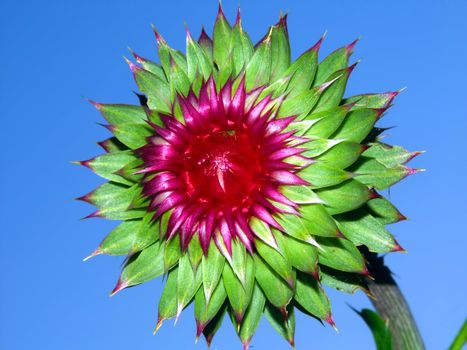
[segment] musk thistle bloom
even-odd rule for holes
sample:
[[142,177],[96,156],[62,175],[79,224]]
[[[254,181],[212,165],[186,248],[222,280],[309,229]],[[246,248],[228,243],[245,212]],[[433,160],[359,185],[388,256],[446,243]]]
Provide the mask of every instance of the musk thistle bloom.
[[187,30],[186,55],[170,47],[156,30],[160,65],[133,53],[137,64],[127,60],[140,91],[140,105],[103,104],[91,101],[104,117],[113,136],[99,143],[107,153],[80,163],[109,181],[81,198],[99,209],[88,216],[122,220],[92,254],[127,255],[123,269],[112,294],[162,275],[167,277],[159,305],[156,331],[164,320],[177,317],[193,301],[198,337],[203,333],[209,345],[225,314],[229,315],[243,344],[247,349],[262,315],[293,345],[296,309],[334,326],[330,303],[322,286],[352,293],[359,289],[364,291],[368,271],[358,247],[365,246],[372,252],[384,253],[403,250],[384,226],[406,218],[378,192],[417,171],[403,165],[420,152],[409,153],[405,149],[380,142],[377,136],[384,130],[375,126],[399,91],[344,97],[346,84],[356,64],[348,64],[356,41],[335,51],[318,63],[318,53],[323,37],[292,63],[285,15],[255,46],[242,28],[240,14],[232,28],[219,7],[212,40],[203,30],[197,42]]

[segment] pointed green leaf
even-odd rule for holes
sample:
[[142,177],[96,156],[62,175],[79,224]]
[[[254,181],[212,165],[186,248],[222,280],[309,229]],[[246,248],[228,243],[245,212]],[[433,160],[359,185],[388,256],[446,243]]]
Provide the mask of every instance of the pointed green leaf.
[[309,204],[324,203],[309,187],[304,185],[299,186],[282,186],[280,189],[281,193],[285,195],[289,199],[295,203],[300,204]]
[[269,303],[266,303],[264,311],[266,317],[269,322],[278,333],[287,341],[294,347],[295,324],[296,322],[294,308],[291,303],[287,308],[287,313],[288,317],[284,319],[284,316],[279,310]]
[[295,96],[286,98],[282,104],[279,110],[278,114],[278,118],[279,118],[297,115],[298,116],[298,120],[302,120],[311,110],[315,105],[323,92],[323,87],[319,86],[309,90],[306,90]]
[[270,33],[259,45],[256,49],[253,55],[246,68],[246,73],[245,82],[246,90],[249,91],[257,87],[264,85],[269,82],[271,71],[271,42]]
[[239,333],[240,338],[243,344],[249,344],[259,324],[262,315],[264,310],[266,300],[264,295],[259,286],[255,283],[251,301],[241,325]]
[[158,314],[158,323],[156,327],[156,332],[161,325],[163,320],[170,319],[176,316],[177,312],[177,287],[178,271],[178,267],[176,267],[168,272],[168,276],[161,297],[159,301]]
[[203,284],[204,294],[208,303],[210,299],[213,292],[219,283],[220,277],[221,277],[225,262],[224,256],[220,253],[215,244],[210,244],[207,256],[203,256],[201,264],[202,268]]
[[107,153],[110,153],[115,152],[128,150],[128,147],[120,141],[115,137],[111,137],[98,143]]
[[236,76],[244,69],[250,60],[254,53],[254,47],[248,34],[242,29],[241,23],[237,23],[234,27],[232,33],[232,51],[233,71],[233,75]]
[[326,57],[318,66],[315,79],[312,85],[316,86],[328,81],[330,76],[337,71],[343,69],[348,66],[348,61],[350,52],[348,51],[347,47],[343,47],[336,50]]
[[160,222],[159,229],[159,234],[161,239],[166,237],[167,231],[168,222],[172,214],[172,211],[174,210],[169,210],[161,215],[159,221]]
[[135,197],[140,195],[141,189],[137,183],[131,187],[127,187],[113,182],[107,182],[102,185],[86,196],[88,201],[95,206],[99,208],[97,216],[115,220],[128,220],[134,218],[140,218],[144,216],[147,211],[144,209],[129,209],[130,205],[134,201]]
[[315,278],[307,274],[301,272],[297,272],[297,281],[296,290],[294,298],[305,310],[320,319],[327,320],[331,315],[331,306],[328,298],[325,292],[319,285]]
[[301,55],[287,70],[282,76],[292,76],[291,80],[287,90],[289,98],[295,97],[305,91],[310,89],[317,69],[318,64],[317,57],[317,48],[313,47]]
[[231,26],[225,17],[221,9],[219,9],[214,28],[213,35],[213,58],[216,63],[219,67],[225,65],[229,58],[231,38],[232,36],[232,30]]
[[300,271],[317,276],[318,276],[318,255],[316,247],[308,243],[286,236],[283,240],[283,245],[287,253],[288,258],[293,267]]
[[275,81],[277,79],[282,76],[289,67],[291,63],[290,45],[286,25],[286,19],[281,18],[278,24],[271,28],[271,81]]
[[[288,86],[290,82],[290,77],[285,77],[275,81],[274,83],[270,84],[262,91],[258,97],[258,100],[261,100],[270,94],[273,98],[277,98],[284,94],[284,93]],[[290,126],[286,129],[289,130],[293,129],[293,127],[289,125]],[[294,125],[297,126],[297,124]]]
[[146,138],[154,133],[146,121],[148,119],[145,111],[143,107],[139,106],[116,104],[97,104],[97,107],[104,117],[112,127],[112,131],[119,141],[131,149],[135,149],[140,147],[147,143]]
[[322,248],[318,251],[319,255],[319,263],[337,270],[346,272],[365,273],[367,270],[362,256],[353,243],[345,239],[316,237],[318,242]]
[[195,294],[199,288],[202,282],[201,273],[196,273],[193,269],[190,262],[188,254],[185,254],[180,258],[178,267],[177,288],[177,314],[179,314],[191,301]]
[[[302,153],[303,156],[311,158],[314,158],[322,154],[341,142],[343,142],[340,140],[333,140],[316,138],[302,145],[308,149]],[[305,136],[307,135],[306,133]]]
[[164,269],[167,271],[177,264],[181,256],[180,241],[180,236],[177,234],[169,240],[165,242],[164,253]]
[[244,286],[240,281],[233,271],[229,264],[224,264],[224,269],[222,274],[222,278],[228,297],[230,303],[236,315],[237,320],[242,320],[250,302],[254,285],[255,268],[251,256],[248,255],[246,261],[246,280]]
[[289,303],[292,298],[294,293],[289,284],[284,281],[258,254],[254,254],[254,259],[256,275],[256,279],[267,298],[273,305],[280,309],[284,309]]
[[398,165],[404,164],[421,152],[409,152],[402,147],[398,146],[392,146],[381,143],[374,143],[362,154],[366,157],[373,158],[385,166],[389,168],[394,167]]
[[188,253],[190,261],[195,272],[197,270],[203,256],[203,250],[202,250],[198,235],[194,235],[191,240],[188,246]]
[[411,169],[401,165],[396,166],[391,168],[387,168],[376,160],[371,158],[361,157],[349,170],[355,173],[357,180],[369,186],[374,187],[379,190],[385,189],[395,184],[416,170]]
[[250,220],[249,225],[254,235],[273,248],[277,248],[277,243],[268,224],[261,220],[253,216]]
[[[271,268],[289,284],[293,285],[293,281],[292,268],[288,259],[284,255],[285,253],[277,250],[262,242],[261,240],[257,239],[255,242],[255,246],[258,253]],[[282,233],[275,230],[274,235],[279,243],[281,239]]]
[[330,109],[339,106],[344,95],[348,80],[351,73],[355,66],[356,65],[352,65],[352,66],[339,70],[329,76],[329,78],[325,81],[331,81],[334,79],[338,79],[327,89],[323,93],[313,110],[314,113],[316,113]]
[[385,227],[385,226],[369,214],[362,210],[360,211],[335,216],[339,227],[342,233],[356,245],[366,245],[370,251],[382,253],[394,251],[399,249],[393,237]]
[[327,286],[338,290],[347,293],[352,294],[359,290],[369,293],[364,279],[361,275],[353,273],[349,273],[336,270],[330,268],[325,266],[321,266],[320,271],[321,283]]
[[229,262],[232,268],[234,273],[243,285],[247,282],[247,253],[245,247],[239,240],[235,239],[231,241],[232,249],[232,257]]
[[308,221],[303,220],[302,218],[295,215],[287,214],[276,215],[276,219],[279,223],[285,230],[286,234],[299,240],[307,242],[314,242],[314,241],[307,227]]
[[123,269],[120,278],[123,284],[127,287],[143,283],[161,275],[164,273],[163,258],[163,251],[162,244],[157,242],[143,250],[138,254],[128,260]]
[[195,311],[195,316],[198,327],[202,329],[214,318],[219,311],[223,305],[227,297],[226,291],[223,283],[218,283],[218,284],[212,294],[211,298],[207,301],[203,289],[199,288],[195,296],[195,303],[194,307]]
[[347,180],[352,176],[351,173],[345,171],[337,168],[332,167],[320,162],[312,164],[307,167],[299,172],[297,173],[301,178],[310,183],[310,187],[315,189],[332,186],[343,182]]
[[179,94],[183,96],[187,96],[191,85],[191,81],[188,77],[186,72],[177,65],[173,59],[171,59],[170,63],[169,78],[172,101],[176,98],[174,97]]
[[167,81],[167,78],[163,69],[161,65],[157,64],[156,63],[146,59],[140,58],[142,57],[137,56],[136,58],[137,62],[141,64],[144,69],[152,73],[164,81]]
[[213,68],[212,66],[212,62],[207,54],[200,45],[192,39],[191,35],[187,35],[187,59],[188,77],[191,82],[193,82],[196,76],[197,71],[202,74],[206,82],[208,80]]
[[158,235],[152,230],[153,223],[150,220],[152,216],[151,214],[145,216],[142,220],[131,220],[125,221],[120,224],[110,232],[99,246],[97,250],[99,253],[113,255],[124,255],[134,253],[142,250],[159,239]]
[[132,183],[116,173],[118,171],[123,168],[128,164],[133,161],[137,159],[135,155],[130,151],[121,151],[117,152],[107,153],[96,157],[92,159],[88,162],[88,166],[98,175],[110,181],[112,181],[126,185],[131,185]]
[[332,136],[332,138],[337,139],[341,139],[349,141],[353,141],[359,143],[364,140],[373,128],[374,125],[380,116],[381,116],[382,110],[376,109],[358,109],[349,113],[337,131]]
[[302,205],[300,208],[300,212],[302,215],[305,227],[307,228],[308,232],[314,236],[331,237],[337,237],[338,229],[333,218],[329,214],[323,205],[317,204],[312,204],[310,205]]
[[367,202],[367,206],[372,216],[381,223],[385,225],[397,222],[406,219],[404,215],[400,213],[400,212],[393,204],[383,197],[377,198],[371,200]]
[[158,52],[161,64],[166,76],[170,76],[170,62],[172,58],[178,66],[184,71],[187,72],[187,64],[185,56],[180,51],[172,49],[156,31],[156,36],[158,48]]
[[[138,86],[141,92],[142,92],[147,96],[148,100],[148,107],[151,109],[155,109],[167,113],[171,112],[171,98],[170,100],[171,93],[169,84],[161,79],[157,76],[150,72],[144,69],[132,66],[133,73]],[[170,75],[170,70],[166,73]]]
[[345,106],[340,106],[328,110],[317,113],[310,114],[307,118],[311,120],[317,120],[306,133],[305,135],[312,138],[327,138],[335,132],[339,127],[342,123],[346,116],[348,112],[348,108]]
[[332,215],[346,212],[358,208],[367,202],[373,195],[369,188],[358,181],[351,179],[334,187],[332,187],[316,190],[316,193],[325,203],[327,211]]
[[211,345],[213,338],[217,332],[221,325],[227,310],[227,305],[224,305],[221,309],[216,315],[208,324],[203,330],[203,334],[206,340],[208,347]]
[[351,110],[357,109],[364,108],[383,108],[388,107],[394,98],[399,92],[387,92],[385,93],[377,93],[363,94],[350,97],[345,99],[343,102],[345,104],[355,103]]
[[319,161],[329,165],[337,168],[344,169],[356,162],[365,148],[357,142],[345,141],[339,143],[323,154],[317,157]]
[[201,34],[198,40],[198,42],[200,46],[203,50],[209,59],[212,61],[213,51],[213,43],[212,39],[208,36],[203,27],[202,30]]

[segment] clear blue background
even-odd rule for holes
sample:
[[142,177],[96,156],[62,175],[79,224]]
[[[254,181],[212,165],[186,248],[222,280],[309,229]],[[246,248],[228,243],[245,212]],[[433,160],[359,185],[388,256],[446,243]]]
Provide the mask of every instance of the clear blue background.
[[[8,1],[3,4],[0,16],[1,191],[0,349],[158,349],[204,349],[205,344],[194,345],[194,322],[191,308],[185,311],[175,329],[168,321],[155,338],[151,334],[156,319],[157,301],[162,289],[161,278],[111,298],[107,297],[118,276],[121,259],[100,256],[86,263],[80,260],[94,249],[115,223],[102,220],[77,220],[90,212],[92,207],[71,200],[93,189],[101,180],[85,169],[69,164],[70,160],[90,158],[101,151],[94,142],[107,138],[107,131],[95,124],[103,119],[82,97],[87,96],[102,102],[137,103],[132,91],[135,85],[122,55],[130,55],[125,47],[130,46],[143,56],[156,58],[155,41],[149,24],[154,23],[172,46],[184,48],[184,20],[196,36],[202,24],[212,29],[217,6],[216,1],[55,1]],[[429,350],[446,348],[466,316],[466,275],[465,271],[466,231],[466,154],[467,2],[459,0],[431,1],[242,1],[243,23],[254,39],[260,39],[269,25],[277,21],[280,10],[289,11],[289,26],[294,57],[314,43],[325,30],[329,32],[321,51],[324,55],[362,35],[352,60],[363,59],[350,80],[348,94],[372,91],[386,91],[408,86],[408,90],[398,97],[394,107],[380,123],[384,126],[398,126],[389,132],[389,141],[412,150],[427,149],[428,153],[413,161],[412,166],[427,168],[427,172],[413,176],[391,189],[390,197],[411,220],[392,226],[393,232],[409,254],[393,254],[387,258],[411,306]],[[358,308],[370,306],[364,294],[349,296],[330,291],[339,334],[302,315],[298,317],[296,342],[299,349],[370,349],[374,347],[369,331],[346,303]],[[264,320],[252,342],[255,349],[288,349],[287,345]],[[215,339],[213,349],[239,349],[240,344],[227,320]],[[238,1],[225,0],[226,15],[233,21]]]

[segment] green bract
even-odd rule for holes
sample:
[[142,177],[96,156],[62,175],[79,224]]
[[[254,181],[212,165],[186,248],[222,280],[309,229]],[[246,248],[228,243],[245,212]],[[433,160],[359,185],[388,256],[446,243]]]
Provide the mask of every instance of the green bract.
[[[109,181],[81,199],[94,205],[99,209],[89,216],[121,220],[92,254],[128,255],[113,293],[163,275],[167,277],[159,306],[157,330],[164,320],[177,317],[193,301],[198,335],[204,334],[209,345],[227,312],[243,344],[247,348],[263,314],[286,340],[294,344],[295,308],[334,326],[330,302],[323,287],[330,287],[349,293],[366,289],[367,267],[358,247],[365,246],[372,252],[384,253],[403,250],[385,226],[406,219],[390,202],[377,192],[387,188],[416,171],[404,165],[418,153],[380,142],[378,136],[382,129],[374,127],[399,91],[344,97],[346,85],[355,65],[348,62],[356,42],[338,49],[319,62],[318,53],[323,38],[294,61],[291,60],[286,17],[282,17],[255,46],[242,27],[239,15],[233,28],[220,7],[211,39],[204,31],[196,42],[188,32],[186,54],[171,48],[156,31],[160,64],[134,54],[137,65],[128,61],[141,94],[141,106],[93,103],[106,119],[113,136],[100,143],[106,153],[81,163]],[[255,168],[255,160],[266,158],[251,177],[250,170],[233,168],[232,152]],[[205,185],[198,179],[196,167],[206,163]],[[193,196],[202,190],[208,192],[197,202]],[[204,161],[190,163],[187,153]],[[218,127],[220,115],[224,115],[225,127]],[[255,175],[267,177],[259,186]],[[252,147],[238,143],[242,136]],[[194,164],[191,175],[185,163]],[[241,211],[236,200],[243,195]],[[258,149],[268,154],[257,158]],[[192,149],[187,140],[197,140]]]

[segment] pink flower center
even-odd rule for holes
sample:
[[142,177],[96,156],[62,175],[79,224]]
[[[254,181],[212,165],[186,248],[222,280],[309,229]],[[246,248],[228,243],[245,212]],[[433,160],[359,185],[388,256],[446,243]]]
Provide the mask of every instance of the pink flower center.
[[186,184],[187,194],[194,200],[207,204],[212,207],[227,207],[234,209],[249,204],[252,191],[260,189],[263,179],[262,162],[259,145],[251,137],[247,129],[243,127],[238,127],[234,130],[215,130],[197,135],[188,146],[184,153],[184,166],[183,177]]

